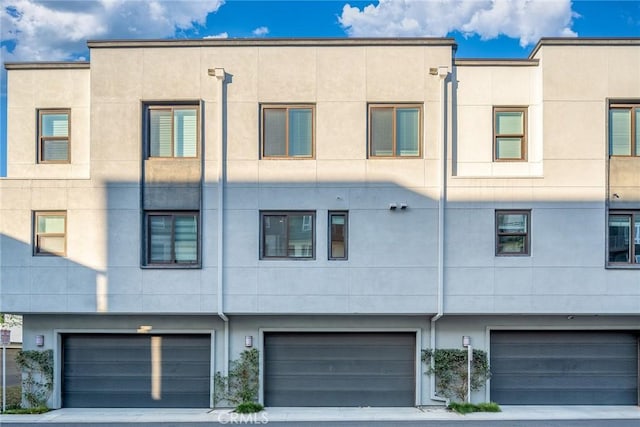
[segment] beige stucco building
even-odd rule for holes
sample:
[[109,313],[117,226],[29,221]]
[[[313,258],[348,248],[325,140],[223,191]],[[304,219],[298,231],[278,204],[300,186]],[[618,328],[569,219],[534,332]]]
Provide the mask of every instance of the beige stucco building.
[[402,39],[89,41],[91,63],[8,63],[8,176],[0,181],[0,312],[24,314],[24,348],[54,350],[55,376],[51,407],[112,406],[212,406],[213,373],[222,372],[248,347],[260,350],[260,401],[269,406],[403,406],[443,404],[420,358],[424,348],[461,348],[463,335],[488,354],[493,376],[471,399],[506,404],[638,404],[640,300],[640,39],[542,39],[527,59],[456,59],[454,39]]

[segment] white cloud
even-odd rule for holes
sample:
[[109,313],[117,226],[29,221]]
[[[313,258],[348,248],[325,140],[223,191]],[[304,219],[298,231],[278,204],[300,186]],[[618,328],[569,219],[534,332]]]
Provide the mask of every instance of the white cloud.
[[65,60],[86,52],[86,39],[163,38],[173,36],[178,32],[193,29],[205,24],[207,15],[218,10],[225,0],[152,0],[146,1],[118,0],[57,1],[49,0],[3,0],[0,16],[1,38],[5,45],[2,49],[2,60],[9,61]]
[[227,32],[224,32],[222,33],[217,34],[213,35],[209,35],[202,38],[206,39],[225,39],[229,37],[228,33]]
[[269,33],[269,28],[265,26],[261,26],[253,30],[252,34],[258,37],[265,36]]
[[361,10],[348,4],[344,6],[339,21],[350,37],[443,37],[453,31],[459,31],[466,35],[478,35],[483,39],[490,39],[503,35],[518,39],[522,47],[535,43],[542,37],[567,36],[578,36],[571,28],[573,17],[578,16],[571,10],[571,0],[455,0],[447,1],[425,0],[380,0],[377,5],[370,4]]

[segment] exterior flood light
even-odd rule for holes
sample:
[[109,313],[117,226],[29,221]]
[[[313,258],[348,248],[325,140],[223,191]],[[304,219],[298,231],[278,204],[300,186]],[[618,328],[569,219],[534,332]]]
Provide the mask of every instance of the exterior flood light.
[[389,206],[389,210],[396,210],[397,208],[397,204],[395,203],[390,203]]

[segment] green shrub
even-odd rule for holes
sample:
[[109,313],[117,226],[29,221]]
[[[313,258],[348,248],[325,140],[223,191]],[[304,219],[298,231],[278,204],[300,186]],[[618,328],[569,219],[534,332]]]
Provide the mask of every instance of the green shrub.
[[47,401],[53,389],[53,350],[47,350],[39,351],[37,350],[31,350],[27,351],[19,351],[16,357],[16,363],[24,374],[22,382],[22,391],[28,406],[33,408],[46,407]]
[[50,411],[50,409],[46,407],[33,407],[29,408],[23,408],[9,409],[4,413],[7,414],[40,414],[45,413]]
[[[14,386],[8,386],[6,390],[6,400],[7,398],[6,407],[7,410],[12,409],[16,409],[21,407],[21,402],[22,398],[21,393],[21,385],[16,385]],[[2,392],[2,388],[0,386],[0,396]]]
[[[435,375],[436,379],[437,391],[446,397],[453,400],[464,401],[467,395],[467,363],[468,351],[460,349],[427,349],[422,351],[422,361],[427,366],[426,375]],[[485,385],[486,381],[490,376],[487,354],[483,351],[479,350],[473,350],[471,381],[471,390],[474,391],[478,390]],[[430,363],[433,357],[433,365]]]
[[254,413],[262,411],[264,409],[263,405],[260,404],[255,402],[243,402],[245,403],[241,403],[235,408],[235,412],[239,413],[244,414]]
[[225,401],[233,405],[255,402],[258,398],[259,382],[259,353],[257,349],[244,350],[240,355],[240,359],[232,361],[230,367],[228,376],[224,376],[220,372],[216,372],[214,379],[215,384],[214,401],[214,406],[217,406],[219,402]]
[[501,410],[498,404],[494,402],[484,402],[476,405],[477,407],[477,412],[501,412]]
[[498,404],[494,402],[488,402],[476,404],[470,403],[451,402],[448,407],[451,410],[460,414],[466,414],[474,412],[502,412]]

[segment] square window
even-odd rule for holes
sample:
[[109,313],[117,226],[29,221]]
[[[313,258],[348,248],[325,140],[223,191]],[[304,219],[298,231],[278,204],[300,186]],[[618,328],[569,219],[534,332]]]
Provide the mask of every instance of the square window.
[[347,260],[348,252],[348,212],[339,212],[329,211],[329,260]]
[[314,154],[314,106],[310,105],[262,105],[262,158],[312,158]]
[[147,116],[148,128],[146,132],[146,136],[148,143],[148,157],[153,158],[194,158],[198,156],[199,142],[199,107],[192,105],[181,105],[173,106],[155,105],[147,107]]
[[38,163],[70,163],[70,110],[67,109],[38,110]]
[[611,156],[640,156],[640,104],[611,104],[609,111],[609,151]]
[[369,157],[421,157],[422,129],[421,124],[422,106],[413,104],[401,104],[397,105],[385,104],[370,104],[369,109]]
[[146,265],[151,266],[157,265],[162,266],[193,266],[199,264],[199,214],[195,212],[147,212],[145,215],[147,236]]
[[640,211],[609,210],[608,231],[608,263],[611,265],[640,265]]
[[42,212],[34,212],[34,255],[39,256],[66,256],[66,211],[50,211]]
[[315,259],[315,234],[314,230],[315,216],[315,212],[303,212],[294,211],[290,212],[261,212],[261,259]]
[[505,256],[530,255],[530,211],[526,210],[514,210],[510,211],[504,210],[498,210],[496,213],[496,256]]
[[526,160],[526,152],[527,148],[526,141],[526,133],[527,125],[526,108],[517,107],[494,107],[494,159],[497,161],[522,161]]

